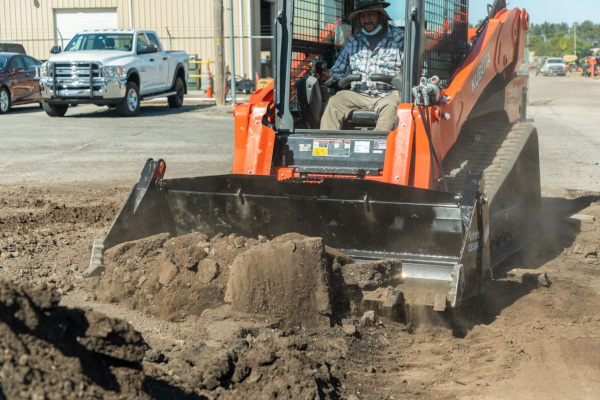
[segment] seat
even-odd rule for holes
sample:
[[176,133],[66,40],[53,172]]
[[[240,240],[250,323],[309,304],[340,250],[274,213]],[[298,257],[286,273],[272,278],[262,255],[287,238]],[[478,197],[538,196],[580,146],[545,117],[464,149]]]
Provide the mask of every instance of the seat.
[[[301,116],[307,124],[309,128],[316,129],[320,128],[321,117],[325,108],[318,79],[314,77],[302,77],[295,84],[297,92]],[[369,110],[353,110],[341,129],[348,130],[365,129],[374,129],[378,120],[378,115],[375,111]]]
[[115,45],[115,43],[114,38],[106,38],[104,42],[105,45],[107,49],[114,49]]
[[344,124],[344,129],[374,128],[376,126],[378,119],[378,115],[375,111],[369,110],[355,110],[350,113],[347,121]]
[[104,41],[100,38],[98,38],[94,40],[93,50],[100,50],[105,49]]

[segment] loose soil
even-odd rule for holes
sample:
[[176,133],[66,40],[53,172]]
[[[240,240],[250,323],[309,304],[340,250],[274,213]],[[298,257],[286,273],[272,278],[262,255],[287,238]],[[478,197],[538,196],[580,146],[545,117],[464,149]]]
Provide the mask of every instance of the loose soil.
[[600,194],[572,193],[566,198],[545,198],[543,202],[544,227],[540,238],[494,270],[495,278],[484,294],[465,303],[458,311],[440,314],[416,325],[390,321],[356,309],[343,288],[344,273],[352,272],[361,288],[387,283],[394,275],[394,263],[375,263],[360,271],[348,258],[327,247],[322,239],[290,234],[273,240],[219,235],[211,237],[198,233],[175,238],[164,234],[116,246],[105,253],[105,268],[94,277],[77,278],[87,267],[93,240],[104,236],[128,192],[128,188],[3,186],[0,191],[0,398],[63,399],[71,398],[144,399],[340,398],[345,399],[600,398],[600,259]]

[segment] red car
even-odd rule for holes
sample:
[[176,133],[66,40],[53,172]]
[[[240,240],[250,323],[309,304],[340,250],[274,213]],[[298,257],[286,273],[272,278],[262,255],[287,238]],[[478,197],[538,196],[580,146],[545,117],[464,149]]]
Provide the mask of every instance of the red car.
[[39,81],[36,77],[36,67],[41,65],[41,62],[34,58],[26,55],[14,53],[0,53],[0,114],[8,113],[12,105],[31,103],[41,103],[41,94],[39,85]]

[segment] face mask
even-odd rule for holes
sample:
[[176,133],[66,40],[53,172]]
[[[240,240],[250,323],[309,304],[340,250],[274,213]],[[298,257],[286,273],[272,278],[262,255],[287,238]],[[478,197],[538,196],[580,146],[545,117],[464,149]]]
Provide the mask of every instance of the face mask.
[[380,24],[371,32],[366,31],[363,27],[362,30],[362,31],[365,35],[370,36],[376,35],[376,34],[380,32],[382,28],[381,24]]

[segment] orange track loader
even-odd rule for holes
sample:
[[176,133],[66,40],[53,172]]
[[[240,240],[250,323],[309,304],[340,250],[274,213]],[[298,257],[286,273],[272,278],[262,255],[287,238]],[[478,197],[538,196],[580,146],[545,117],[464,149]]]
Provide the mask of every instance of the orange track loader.
[[352,10],[349,0],[278,0],[279,10],[275,23],[274,82],[254,93],[246,104],[235,105],[235,148],[232,174],[178,179],[164,179],[165,162],[150,159],[104,240],[96,240],[88,275],[101,265],[102,251],[117,244],[163,232],[179,235],[195,231],[213,235],[218,233],[273,237],[290,231],[324,238],[325,243],[359,260],[397,259],[402,261],[401,283],[395,291],[422,290],[417,302],[441,311],[483,291],[492,277],[493,267],[529,242],[538,233],[541,203],[537,133],[530,124],[525,123],[528,71],[523,63],[529,19],[525,9],[507,9],[505,0],[497,0],[487,8],[489,15],[477,29],[468,29],[468,0],[407,0],[404,18],[394,21],[405,30],[404,64],[401,77],[371,77],[394,84],[402,100],[397,110],[398,124],[392,132],[373,131],[375,113],[355,111],[342,131],[326,131],[318,129],[322,111],[330,93],[315,77],[324,64],[332,65],[337,51],[334,30]]

